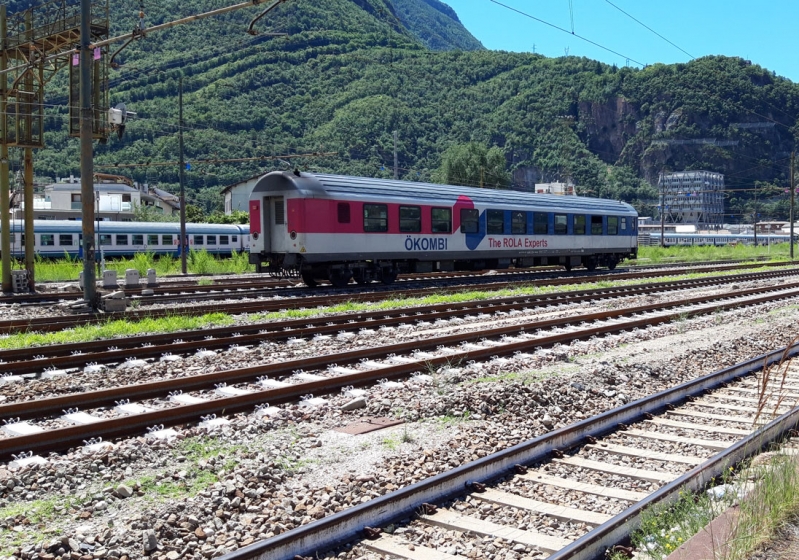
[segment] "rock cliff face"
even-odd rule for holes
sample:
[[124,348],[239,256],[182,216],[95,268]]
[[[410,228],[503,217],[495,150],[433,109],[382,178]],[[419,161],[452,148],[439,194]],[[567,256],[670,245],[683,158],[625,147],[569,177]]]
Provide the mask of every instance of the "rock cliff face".
[[636,123],[639,118],[638,112],[632,103],[621,97],[615,97],[603,103],[580,102],[578,109],[578,119],[584,125],[586,133],[584,140],[588,148],[604,161],[608,163],[614,163],[618,161],[628,142],[632,139],[636,132]]

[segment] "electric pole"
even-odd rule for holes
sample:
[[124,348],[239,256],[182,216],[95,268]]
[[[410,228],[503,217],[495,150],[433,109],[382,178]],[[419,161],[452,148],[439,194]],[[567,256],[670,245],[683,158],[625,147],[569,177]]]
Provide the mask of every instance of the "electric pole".
[[398,178],[398,166],[397,143],[397,132],[395,129],[393,132],[394,151],[393,156],[394,154],[394,175],[393,177],[396,181]]
[[[9,214],[10,206],[8,144],[6,140],[8,135],[7,102],[7,86],[8,80],[6,74],[1,74],[0,79],[0,124],[0,248],[2,267],[2,292],[11,292],[11,267],[10,218]],[[1,4],[0,9],[0,47],[3,51],[0,55],[0,71],[5,71],[7,67],[6,39],[7,35],[6,12],[6,4]]]
[[181,72],[179,79],[179,120],[178,124],[179,136],[179,171],[180,193],[180,242],[181,266],[182,274],[187,274],[187,259],[188,241],[186,238],[186,210],[185,187],[185,179],[184,175],[185,171],[183,132],[183,77]]
[[662,173],[659,177],[659,186],[661,193],[660,216],[660,246],[664,249],[665,245],[665,186],[662,181]]
[[80,81],[79,85],[80,115],[80,158],[83,248],[84,280],[84,301],[93,310],[97,309],[95,276],[94,217],[93,137],[92,84],[92,60],[90,24],[91,16],[91,0],[81,0],[80,47]]
[[792,261],[794,258],[794,227],[795,213],[794,209],[795,197],[794,168],[795,170],[795,150],[791,155],[790,184],[790,257]]

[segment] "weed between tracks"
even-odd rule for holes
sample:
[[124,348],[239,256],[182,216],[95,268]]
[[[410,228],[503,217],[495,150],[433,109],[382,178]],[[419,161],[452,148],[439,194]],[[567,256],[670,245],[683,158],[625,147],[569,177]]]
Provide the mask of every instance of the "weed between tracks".
[[[199,251],[191,250],[187,256],[187,268],[189,273],[196,274],[239,274],[249,272],[254,272],[254,265],[250,265],[248,261],[248,253],[235,253],[229,257],[217,257],[204,250]],[[118,276],[123,277],[127,269],[137,269],[141,275],[146,275],[148,269],[155,269],[158,275],[176,274],[180,273],[180,260],[171,255],[164,255],[157,258],[152,252],[138,253],[129,259],[105,260],[105,266],[106,270],[117,270]],[[65,258],[56,260],[36,257],[36,279],[41,282],[56,281],[76,281],[84,267],[82,261],[65,254]]]
[[640,246],[638,254],[639,260],[644,260],[648,263],[667,263],[673,261],[703,261],[726,260],[746,260],[766,257],[772,260],[784,260],[789,258],[789,245],[785,242],[769,246],[733,245],[715,247],[711,246],[682,246],[663,248],[656,246]]
[[103,339],[108,339],[147,334],[166,333],[204,328],[214,326],[225,326],[234,323],[232,316],[222,313],[211,313],[197,317],[173,316],[161,318],[149,318],[138,321],[112,320],[105,323],[79,326],[75,328],[51,333],[19,333],[0,338],[0,349],[9,349],[26,348],[51,344],[86,342]]

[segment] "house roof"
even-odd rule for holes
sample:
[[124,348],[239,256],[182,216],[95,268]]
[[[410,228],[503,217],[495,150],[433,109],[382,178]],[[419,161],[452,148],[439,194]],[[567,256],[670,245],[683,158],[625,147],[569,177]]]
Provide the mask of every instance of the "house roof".
[[[99,184],[94,184],[94,190],[97,192],[109,192],[120,193],[139,192],[137,189],[123,184],[116,184],[103,183]],[[48,185],[44,188],[47,190],[65,192],[81,192],[81,185],[77,183],[57,183],[55,184]]]
[[267,173],[259,173],[248,178],[243,180],[226,186],[221,190],[221,194],[225,194],[228,191],[240,185],[245,184],[251,181],[256,180],[264,176]]

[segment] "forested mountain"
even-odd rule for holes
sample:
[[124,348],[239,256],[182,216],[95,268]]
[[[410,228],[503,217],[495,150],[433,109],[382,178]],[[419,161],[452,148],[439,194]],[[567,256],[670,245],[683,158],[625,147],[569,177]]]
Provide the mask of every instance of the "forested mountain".
[[[727,201],[732,213],[743,213],[755,182],[781,188],[787,186],[788,157],[799,135],[799,86],[743,59],[714,56],[674,65],[655,65],[642,70],[609,66],[589,59],[487,51],[464,29],[451,9],[435,0],[287,0],[255,25],[262,34],[254,37],[244,34],[250,19],[259,13],[263,5],[146,36],[117,56],[124,66],[111,75],[112,105],[123,100],[139,116],[127,126],[124,138],[96,148],[96,169],[124,173],[172,190],[178,183],[178,167],[151,165],[177,159],[178,75],[183,75],[186,153],[191,166],[186,176],[192,199],[209,206],[222,186],[283,165],[277,162],[199,163],[204,158],[230,159],[312,152],[332,152],[336,155],[291,160],[302,170],[391,177],[393,164],[393,130],[398,132],[400,177],[410,180],[430,180],[445,150],[453,144],[474,141],[503,149],[516,186],[549,180],[574,180],[581,193],[633,200],[646,213],[656,198],[652,185],[661,171],[703,169],[725,173],[728,186],[735,190]],[[48,121],[47,148],[35,155],[36,175],[62,176],[79,173],[78,144],[63,133],[66,100],[64,89],[50,88],[48,102],[57,105]],[[147,26],[227,5],[222,0],[164,0],[151,4],[144,0]],[[138,5],[128,0],[111,0],[115,33],[129,31],[137,21]],[[132,169],[104,168],[114,162],[152,164]]]

